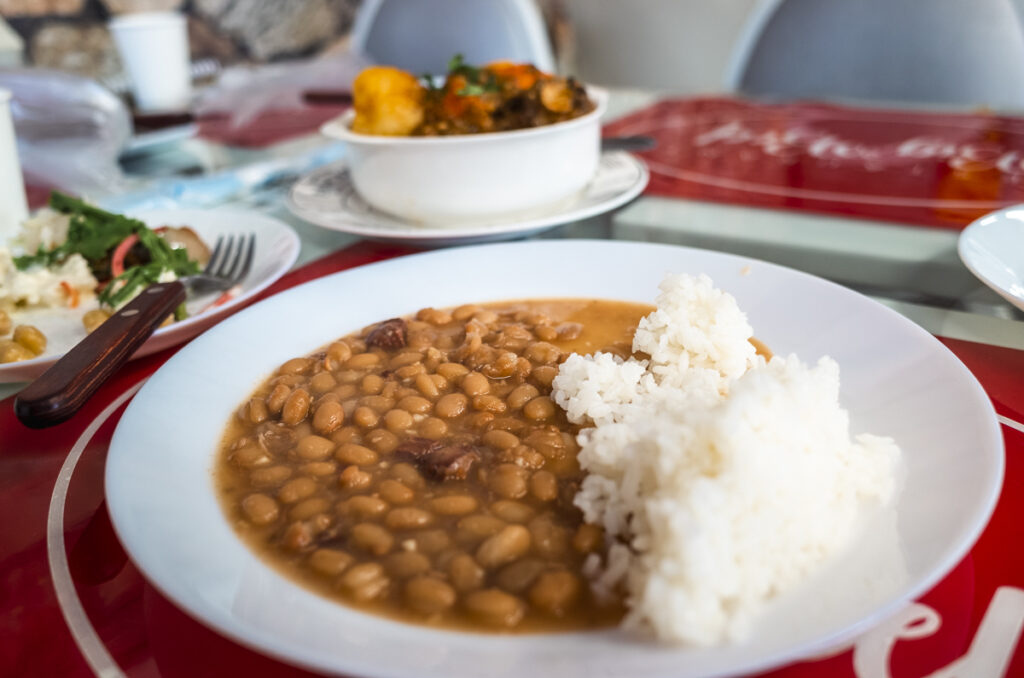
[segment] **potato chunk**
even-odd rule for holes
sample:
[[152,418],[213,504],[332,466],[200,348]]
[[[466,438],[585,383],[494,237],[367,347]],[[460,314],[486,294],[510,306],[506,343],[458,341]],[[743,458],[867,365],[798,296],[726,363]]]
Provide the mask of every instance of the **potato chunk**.
[[424,89],[415,76],[396,68],[385,66],[366,68],[353,82],[353,101],[356,114],[351,127],[354,132],[365,134],[398,136],[409,135],[421,122],[424,114],[423,105]]

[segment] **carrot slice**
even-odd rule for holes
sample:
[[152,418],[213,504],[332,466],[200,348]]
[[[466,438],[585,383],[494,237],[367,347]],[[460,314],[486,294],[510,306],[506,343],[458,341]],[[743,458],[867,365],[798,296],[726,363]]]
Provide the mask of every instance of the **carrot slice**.
[[71,308],[78,308],[80,301],[80,294],[78,289],[65,281],[61,281],[60,286],[64,291],[68,298],[68,306]]
[[112,277],[116,278],[124,273],[124,260],[134,244],[138,241],[138,234],[131,234],[122,241],[115,249],[112,255],[110,264]]

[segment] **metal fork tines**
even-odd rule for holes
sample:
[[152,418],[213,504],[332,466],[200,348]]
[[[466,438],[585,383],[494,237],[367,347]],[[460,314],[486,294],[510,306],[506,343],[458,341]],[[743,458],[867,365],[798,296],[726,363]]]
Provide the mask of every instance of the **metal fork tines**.
[[192,294],[198,294],[226,290],[243,281],[250,272],[254,260],[255,244],[255,234],[239,235],[218,236],[207,264],[201,273],[183,278],[182,282]]

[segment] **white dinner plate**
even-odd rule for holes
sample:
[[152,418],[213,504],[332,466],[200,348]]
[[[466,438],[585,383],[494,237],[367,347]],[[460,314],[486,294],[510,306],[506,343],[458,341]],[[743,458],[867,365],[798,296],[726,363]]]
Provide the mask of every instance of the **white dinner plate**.
[[958,250],[960,258],[970,271],[984,283],[1018,308],[1024,311],[1024,205],[1016,205],[994,212],[974,221],[961,232],[958,241]]
[[[105,479],[109,511],[121,542],[150,581],[191,615],[241,643],[287,661],[321,671],[359,676],[588,678],[610,676],[694,678],[761,670],[837,648],[875,625],[933,586],[964,556],[989,519],[1001,486],[1004,459],[1001,432],[989,400],[974,377],[940,342],[902,316],[855,292],[809,275],[752,259],[681,247],[640,243],[552,240],[449,249],[392,260],[328,276],[274,296],[226,320],[178,352],[147,382],[124,413],[110,446]],[[851,413],[852,431],[894,436],[903,450],[906,479],[890,511],[874,513],[843,555],[768,605],[745,642],[710,648],[664,647],[618,630],[528,635],[495,635],[430,629],[370,615],[317,596],[262,562],[235,534],[214,494],[212,475],[218,443],[229,419],[254,388],[284,360],[315,351],[329,341],[377,321],[419,309],[514,298],[587,297],[651,302],[665,272],[705,273],[741,302],[758,337],[779,354],[794,352],[808,362],[831,354],[842,368],[841,400]]]
[[437,247],[524,238],[558,226],[602,214],[622,205],[639,195],[647,185],[649,176],[646,166],[641,160],[623,151],[610,151],[602,154],[597,173],[582,195],[571,202],[532,218],[500,220],[488,223],[457,224],[450,227],[427,226],[405,221],[372,208],[357,194],[344,163],[317,169],[295,182],[289,194],[287,205],[295,215],[318,226],[378,241],[397,242],[413,246]]
[[[293,229],[282,221],[254,212],[234,210],[193,210],[167,209],[128,212],[129,216],[137,217],[153,228],[163,225],[190,226],[210,247],[219,235],[255,233],[257,238],[252,270],[242,284],[240,293],[229,301],[213,308],[207,308],[217,294],[188,299],[189,318],[157,330],[132,357],[138,358],[187,341],[265,289],[291,268],[299,254],[299,239]],[[80,309],[42,309],[19,312],[13,319],[15,324],[33,324],[47,336],[47,349],[42,356],[35,359],[0,365],[0,383],[22,382],[36,378],[85,336]]]

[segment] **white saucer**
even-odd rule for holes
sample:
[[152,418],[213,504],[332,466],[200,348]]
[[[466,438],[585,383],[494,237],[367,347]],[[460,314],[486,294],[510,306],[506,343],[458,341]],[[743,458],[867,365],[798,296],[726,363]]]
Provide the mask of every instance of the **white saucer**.
[[527,237],[563,224],[588,218],[611,210],[624,204],[638,195],[647,185],[649,178],[647,167],[642,161],[627,153],[619,151],[603,153],[596,175],[583,194],[572,203],[531,218],[517,218],[488,223],[463,224],[444,227],[418,225],[373,209],[357,194],[344,164],[340,163],[317,169],[296,182],[290,191],[287,202],[288,208],[297,216],[316,225],[378,241],[400,242],[408,245],[433,247],[488,242]]
[[958,252],[961,259],[970,271],[984,283],[1018,308],[1024,311],[1024,204],[1009,207],[992,213],[973,221],[961,234],[958,241]]

